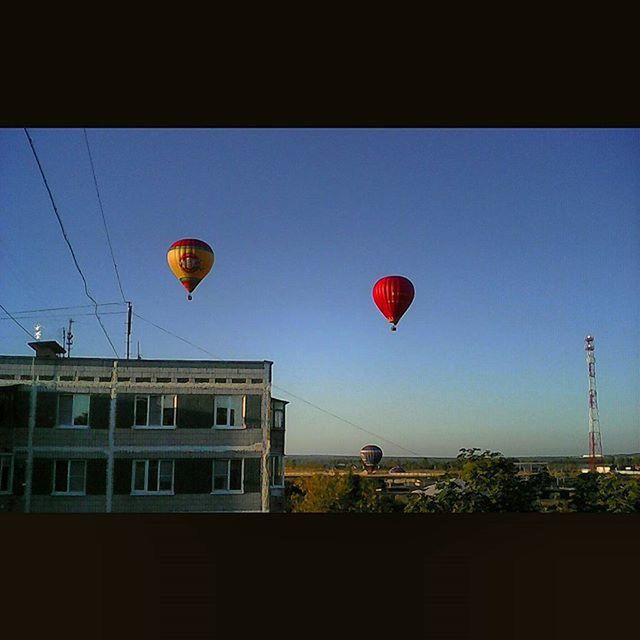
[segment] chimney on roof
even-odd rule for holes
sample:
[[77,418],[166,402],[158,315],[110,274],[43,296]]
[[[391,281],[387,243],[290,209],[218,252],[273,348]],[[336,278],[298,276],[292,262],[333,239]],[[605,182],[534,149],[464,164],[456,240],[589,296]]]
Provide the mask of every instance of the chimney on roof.
[[37,341],[28,343],[28,345],[35,350],[37,358],[56,358],[61,356],[59,355],[66,353],[66,350],[56,341]]

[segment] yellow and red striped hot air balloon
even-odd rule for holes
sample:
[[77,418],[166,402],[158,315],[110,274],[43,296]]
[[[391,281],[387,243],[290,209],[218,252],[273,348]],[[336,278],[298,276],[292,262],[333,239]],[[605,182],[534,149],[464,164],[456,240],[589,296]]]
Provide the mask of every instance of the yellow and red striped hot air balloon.
[[168,263],[171,270],[188,292],[188,300],[192,300],[191,294],[202,280],[207,276],[213,266],[215,259],[213,249],[205,242],[197,239],[187,238],[176,241],[170,246],[167,256]]

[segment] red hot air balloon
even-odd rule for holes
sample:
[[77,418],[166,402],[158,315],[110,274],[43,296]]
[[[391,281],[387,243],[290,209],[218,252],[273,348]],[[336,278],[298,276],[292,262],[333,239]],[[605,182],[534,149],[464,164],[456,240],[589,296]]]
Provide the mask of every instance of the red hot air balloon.
[[374,302],[378,308],[392,326],[391,330],[396,332],[396,326],[399,321],[411,304],[414,298],[415,292],[413,284],[405,277],[396,275],[383,277],[375,283],[372,293]]

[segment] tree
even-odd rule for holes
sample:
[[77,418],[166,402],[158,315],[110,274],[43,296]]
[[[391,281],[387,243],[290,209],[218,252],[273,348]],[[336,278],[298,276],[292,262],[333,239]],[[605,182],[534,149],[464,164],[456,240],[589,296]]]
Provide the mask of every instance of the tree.
[[640,495],[638,481],[634,479],[629,479],[613,474],[607,474],[599,477],[599,497],[601,501],[606,507],[606,512],[619,513],[630,513],[640,511]]
[[580,475],[576,480],[574,493],[571,500],[571,506],[574,511],[583,512],[597,512],[628,513],[640,511],[640,487],[637,479],[627,478],[614,474],[599,474],[595,472],[588,472]]
[[576,479],[573,495],[571,497],[571,506],[573,510],[580,512],[594,512],[603,511],[602,505],[599,499],[598,474],[595,472],[580,474]]
[[461,482],[448,478],[436,485],[436,494],[432,496],[413,496],[405,508],[405,512],[510,512],[533,511],[538,509],[540,498],[551,483],[549,474],[545,472],[526,478],[519,477],[515,464],[498,452],[482,451],[477,448],[462,448],[457,458],[461,465]]
[[296,504],[304,497],[304,492],[298,483],[286,481],[285,484],[285,512],[292,512],[295,508]]
[[331,476],[323,475],[316,475],[300,480],[296,491],[291,490],[289,503],[291,512],[389,512],[402,510],[401,506],[396,502],[394,497],[375,491],[380,487],[381,481],[374,478],[364,478],[360,475],[349,472],[348,474]]

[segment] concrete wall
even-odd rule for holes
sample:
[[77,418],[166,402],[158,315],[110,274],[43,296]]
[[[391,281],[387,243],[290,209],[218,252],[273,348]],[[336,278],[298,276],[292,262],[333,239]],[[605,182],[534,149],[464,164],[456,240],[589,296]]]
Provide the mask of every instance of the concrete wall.
[[142,446],[212,446],[247,447],[253,445],[261,445],[262,439],[261,429],[240,429],[236,430],[214,429],[122,429],[115,429],[115,447]]
[[46,496],[34,495],[31,500],[31,511],[35,513],[104,513],[106,509],[106,496]]
[[[56,428],[36,428],[34,431],[33,446],[36,447],[106,447],[108,444],[108,434],[106,430],[102,429],[78,429]],[[26,446],[26,430],[19,430],[24,433],[24,446]]]
[[201,494],[165,496],[140,496],[116,495],[113,499],[113,512],[206,512],[261,511],[261,495],[257,493],[223,495]]
[[[191,495],[157,496],[126,496],[118,495],[113,498],[112,512],[130,513],[165,512],[220,512],[261,511],[260,493],[249,494],[225,495],[197,494]],[[106,496],[33,496],[31,505],[33,513],[104,513],[106,506]],[[14,509],[19,511],[23,498],[3,495],[0,499],[0,512],[9,511],[11,501]]]

